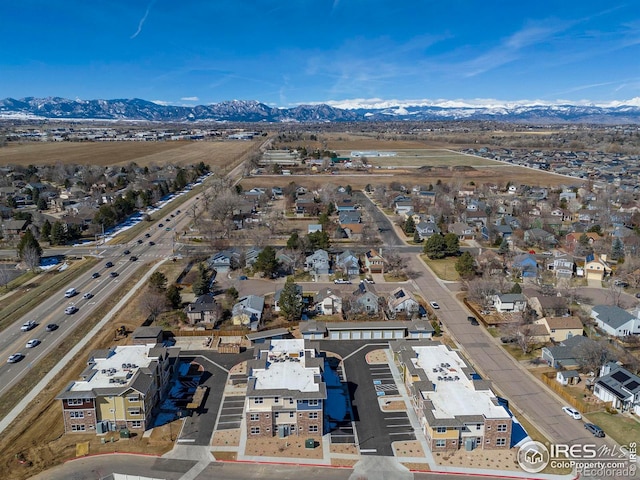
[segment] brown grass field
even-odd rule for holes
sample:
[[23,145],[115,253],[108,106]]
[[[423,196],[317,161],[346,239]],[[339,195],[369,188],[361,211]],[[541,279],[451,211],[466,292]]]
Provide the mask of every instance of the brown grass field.
[[253,141],[227,141],[193,142],[174,141],[160,142],[37,142],[12,144],[0,149],[0,165],[54,165],[60,163],[67,164],[108,166],[113,165],[126,165],[133,161],[140,166],[163,165],[167,164],[180,165],[191,165],[201,161],[213,167],[228,164],[238,159],[252,149],[260,140]]

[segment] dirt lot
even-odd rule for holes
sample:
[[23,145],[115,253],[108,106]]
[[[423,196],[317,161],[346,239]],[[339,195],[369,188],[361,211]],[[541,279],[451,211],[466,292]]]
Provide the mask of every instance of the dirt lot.
[[214,141],[210,142],[191,142],[174,141],[168,142],[52,142],[13,144],[0,149],[0,165],[54,165],[58,163],[84,165],[125,165],[133,161],[141,166],[173,164],[178,165],[190,165],[201,161],[213,167],[227,165],[238,159],[253,147],[257,142]]

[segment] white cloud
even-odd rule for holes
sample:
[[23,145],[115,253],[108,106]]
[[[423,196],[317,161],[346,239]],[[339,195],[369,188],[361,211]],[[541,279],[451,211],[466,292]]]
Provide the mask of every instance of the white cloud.
[[183,101],[187,101],[194,102],[199,101],[199,97],[195,96],[192,96],[188,97],[181,97],[180,101],[181,100]]
[[161,100],[151,100],[151,102],[157,104],[157,105],[166,106],[172,105],[172,102]]
[[144,24],[150,12],[151,8],[155,2],[157,0],[151,0],[151,1],[148,5],[144,15],[143,16],[140,20],[136,32],[129,39],[133,39],[137,37],[141,32]]

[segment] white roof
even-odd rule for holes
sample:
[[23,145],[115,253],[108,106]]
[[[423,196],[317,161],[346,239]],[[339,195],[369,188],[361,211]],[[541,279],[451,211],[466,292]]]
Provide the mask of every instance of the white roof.
[[254,390],[286,389],[304,392],[319,392],[319,385],[314,378],[321,373],[319,367],[306,367],[305,363],[306,357],[313,357],[313,350],[305,349],[305,343],[303,339],[284,339],[282,340],[271,340],[271,347],[268,353],[266,369],[262,370],[254,370],[253,374],[256,379]]
[[112,354],[107,358],[94,358],[95,364],[92,368],[96,373],[87,380],[76,380],[69,391],[89,391],[95,388],[104,388],[121,386],[126,384],[132,379],[139,368],[148,367],[151,362],[158,359],[153,357],[148,356],[149,350],[157,344],[117,346]]
[[[445,345],[432,346],[416,346],[412,347],[418,354],[417,358],[413,360],[414,364],[425,371],[427,377],[435,385],[435,391],[425,391],[421,392],[424,398],[432,401],[434,417],[442,419],[465,415],[483,415],[487,418],[509,418],[509,415],[504,407],[494,404],[495,394],[490,390],[476,390],[472,381],[468,379],[462,371],[467,365],[457,353],[448,349]],[[447,377],[451,380],[443,380]]]

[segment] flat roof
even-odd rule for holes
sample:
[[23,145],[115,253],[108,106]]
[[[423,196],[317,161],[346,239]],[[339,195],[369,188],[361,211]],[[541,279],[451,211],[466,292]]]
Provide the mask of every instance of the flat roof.
[[452,418],[461,416],[482,415],[488,418],[511,418],[505,408],[495,403],[496,396],[490,389],[484,390],[476,390],[474,382],[464,375],[463,368],[469,368],[466,363],[456,352],[451,350],[444,345],[438,344],[431,346],[411,346],[418,355],[412,360],[417,368],[423,369],[428,379],[434,386],[434,391],[421,391],[422,396],[433,404],[433,414],[436,419]]
[[114,349],[109,351],[110,353],[104,357],[94,356],[93,359],[94,364],[91,365],[92,375],[88,375],[86,380],[76,380],[68,391],[73,392],[89,391],[96,388],[106,388],[126,385],[134,378],[135,374],[139,369],[148,367],[152,362],[157,361],[157,357],[149,356],[149,351],[157,346],[155,344],[138,345],[118,346]]
[[276,389],[293,390],[303,392],[320,392],[320,387],[316,377],[321,374],[319,366],[310,367],[306,365],[306,357],[313,358],[313,351],[305,348],[305,341],[301,339],[293,339],[279,340],[273,339],[270,343],[265,369],[255,369],[252,375],[256,378],[254,390],[271,390]]

